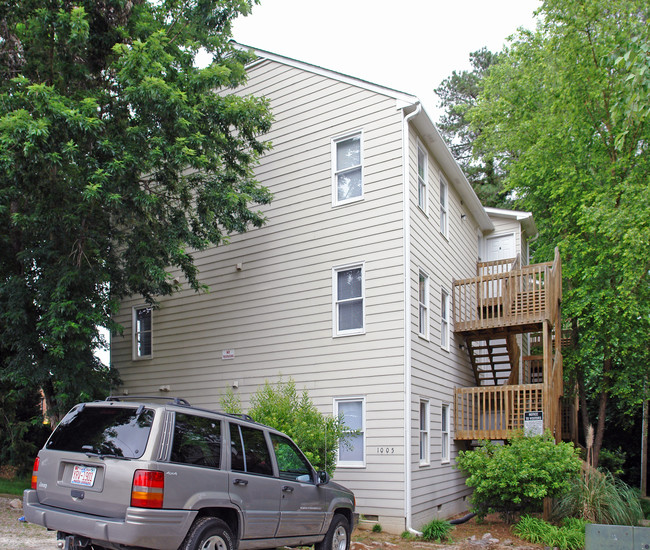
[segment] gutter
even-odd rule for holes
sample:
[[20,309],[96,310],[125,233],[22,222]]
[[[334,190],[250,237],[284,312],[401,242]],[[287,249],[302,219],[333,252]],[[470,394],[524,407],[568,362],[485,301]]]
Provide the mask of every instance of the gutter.
[[419,114],[422,109],[421,103],[417,102],[413,111],[403,117],[402,140],[403,195],[403,225],[404,279],[404,468],[405,480],[404,509],[406,525],[406,529],[413,534],[420,535],[422,534],[412,528],[412,510],[411,501],[412,483],[411,460],[411,359],[412,352],[411,347],[411,331],[410,320],[411,304],[410,281],[411,247],[410,200],[409,137],[409,120]]

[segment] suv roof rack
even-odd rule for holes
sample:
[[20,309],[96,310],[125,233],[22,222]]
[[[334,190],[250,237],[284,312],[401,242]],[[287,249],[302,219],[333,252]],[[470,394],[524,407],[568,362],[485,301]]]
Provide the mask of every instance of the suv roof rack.
[[141,401],[150,400],[161,400],[169,402],[174,405],[191,406],[189,402],[183,398],[175,397],[149,396],[130,396],[115,396],[111,395],[106,398],[105,401],[117,401],[117,402],[125,400],[137,400]]

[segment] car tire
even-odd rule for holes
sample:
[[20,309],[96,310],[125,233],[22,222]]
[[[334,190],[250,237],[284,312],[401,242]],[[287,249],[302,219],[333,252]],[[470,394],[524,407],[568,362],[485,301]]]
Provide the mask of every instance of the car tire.
[[315,550],[349,550],[350,546],[350,527],[347,518],[341,514],[335,514],[333,518],[327,533],[323,541],[315,545]]
[[196,520],[192,526],[179,550],[235,550],[234,539],[231,530],[225,522],[219,519],[210,517],[203,517]]

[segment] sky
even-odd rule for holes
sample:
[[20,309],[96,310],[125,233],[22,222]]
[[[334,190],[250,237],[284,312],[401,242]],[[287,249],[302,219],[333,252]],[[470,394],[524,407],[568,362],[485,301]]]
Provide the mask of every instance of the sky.
[[434,121],[439,118],[438,99],[433,90],[453,72],[470,69],[469,54],[485,46],[492,51],[500,51],[508,38],[520,27],[535,28],[534,11],[541,5],[540,0],[346,0],[261,0],[249,16],[236,18],[233,28],[233,38],[242,44],[303,61],[415,95],[421,100]]

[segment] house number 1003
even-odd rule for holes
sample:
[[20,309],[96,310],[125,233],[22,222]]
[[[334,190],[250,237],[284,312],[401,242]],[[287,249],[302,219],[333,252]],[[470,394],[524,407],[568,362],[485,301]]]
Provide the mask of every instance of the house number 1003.
[[377,454],[394,454],[395,450],[393,447],[378,447],[377,450]]

